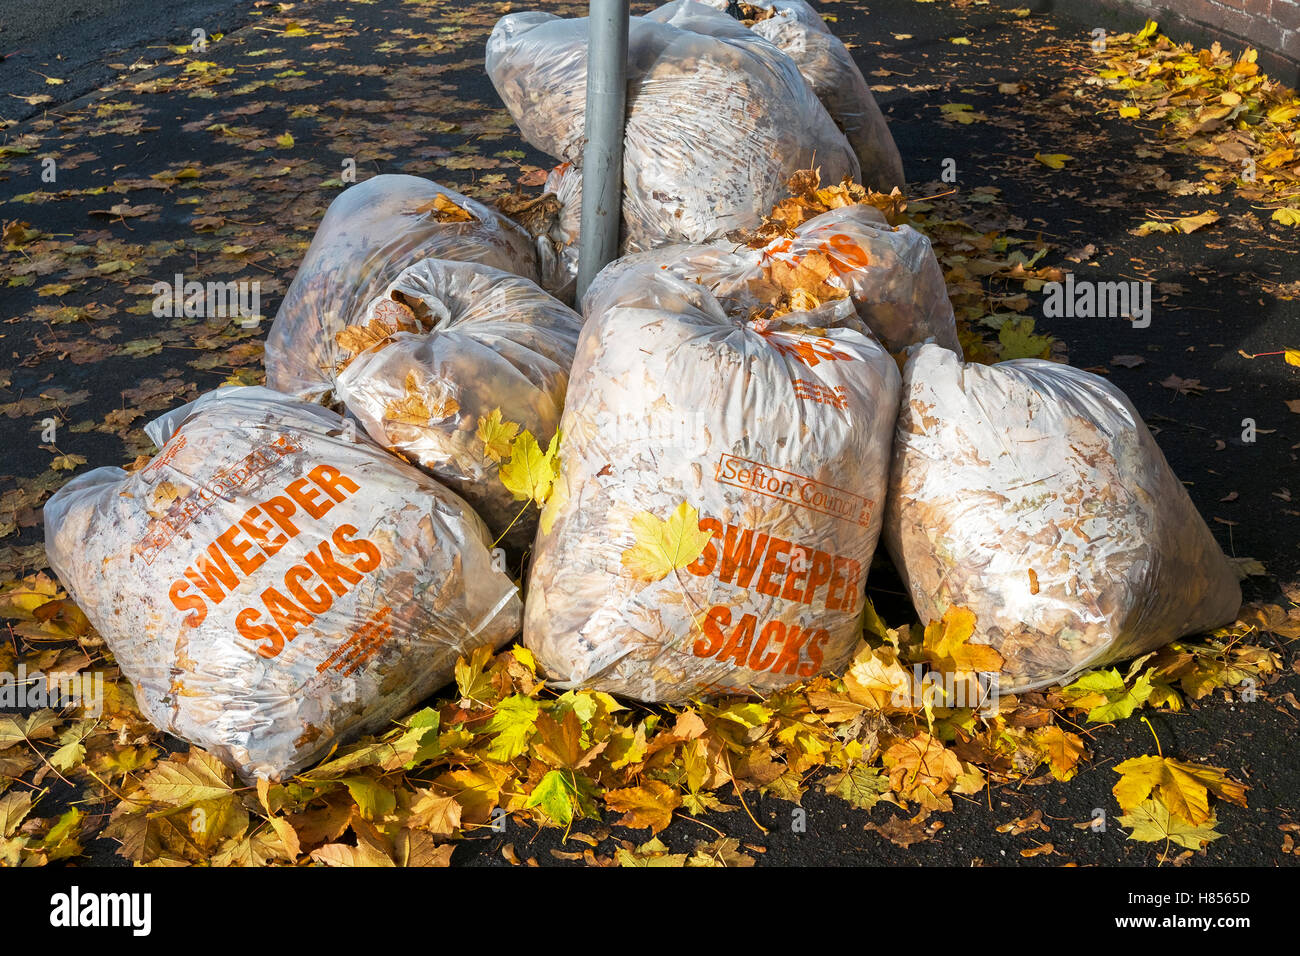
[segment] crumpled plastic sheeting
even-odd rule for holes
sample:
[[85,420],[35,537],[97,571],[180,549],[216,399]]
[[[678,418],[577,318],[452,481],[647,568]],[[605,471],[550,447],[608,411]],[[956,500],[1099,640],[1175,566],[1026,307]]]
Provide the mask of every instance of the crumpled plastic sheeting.
[[[820,166],[823,181],[858,180],[859,166],[852,150],[790,58],[726,14],[689,2],[666,24],[634,16],[630,22],[628,108],[623,167],[622,252],[633,252],[676,241],[704,241],[757,223],[786,192],[786,182],[797,170]],[[565,212],[577,229],[585,109],[587,18],[562,19],[546,13],[524,11],[501,18],[487,42],[486,67],[495,87],[529,144],[570,164],[572,199]]]
[[[754,33],[768,40],[793,59],[801,73],[848,141],[859,161],[863,184],[886,193],[895,187],[903,188],[906,182],[901,158],[885,119],[852,55],[845,46],[827,27],[821,16],[803,0],[753,0],[752,6],[774,11],[770,17],[752,23],[750,27]],[[647,14],[647,18],[662,21],[669,20],[686,0],[674,0]],[[715,9],[725,12],[730,0],[698,0]]]
[[408,267],[366,310],[362,317],[394,311],[404,313],[403,320],[418,331],[401,332],[354,356],[337,378],[336,391],[344,406],[376,441],[408,458],[468,500],[496,536],[510,528],[509,543],[522,545],[530,541],[537,522],[532,514],[518,519],[522,506],[498,480],[498,462],[487,456],[477,433],[479,419],[499,408],[503,419],[519,423],[545,447],[558,426],[581,323],[580,316],[530,281],[483,265],[427,259]]
[[[583,328],[562,423],[561,475],[541,517],[526,606],[525,641],[547,673],[561,681],[646,700],[679,702],[698,695],[768,690],[845,665],[858,639],[866,577],[880,530],[899,387],[898,368],[841,300],[761,327],[727,315],[709,290],[650,267],[624,274]],[[623,554],[636,541],[633,518],[643,511],[665,521],[683,501],[699,511],[699,526],[714,533],[702,556],[689,567],[648,583],[624,567]]]
[[965,607],[977,616],[973,642],[994,645],[1005,659],[999,690],[1014,693],[1068,680],[1083,671],[1151,651],[1179,637],[1226,625],[1235,619],[1242,598],[1236,574],[1133,406],[1119,390],[1099,377],[1068,366],[1031,358],[990,365],[964,365],[951,353],[930,345],[912,350],[906,365],[886,524],[886,540],[924,623],[940,618],[949,606]]
[[758,250],[723,241],[698,245],[678,244],[624,257],[607,266],[593,281],[583,301],[585,316],[603,311],[597,300],[627,272],[651,264],[677,277],[704,284],[732,314],[759,306],[748,285],[762,275],[763,266],[779,258],[794,262],[814,251],[827,256],[834,270],[833,283],[847,291],[861,319],[891,352],[930,339],[960,355],[961,349],[943,274],[926,236],[909,226],[889,227],[875,206],[856,204],[831,210],[809,219],[794,230],[794,238],[777,238]]
[[582,177],[581,170],[566,161],[558,165],[549,172],[543,188],[543,194],[554,194],[559,207],[545,234],[537,237],[539,269],[542,286],[565,303],[573,303],[576,296],[576,283],[579,261],[579,237],[581,225],[581,197]]
[[[383,174],[349,187],[331,203],[271,326],[264,351],[268,387],[312,401],[330,401],[339,350],[334,337],[345,327],[354,323],[359,312],[412,262],[428,257],[482,263],[537,281],[538,277],[536,243],[524,230],[499,212],[434,182],[413,176]],[[441,222],[432,211],[432,203],[439,194],[476,217],[472,222]]]
[[76,477],[51,498],[44,509],[49,564],[112,650],[143,712],[157,727],[213,752],[245,778],[279,778],[317,761],[340,741],[383,728],[451,678],[456,660],[481,645],[500,646],[517,632],[522,608],[517,590],[504,572],[494,570],[486,529],[464,501],[360,435],[333,412],[260,388],[220,388],[154,422],[147,430],[162,451],[136,473],[104,467]]

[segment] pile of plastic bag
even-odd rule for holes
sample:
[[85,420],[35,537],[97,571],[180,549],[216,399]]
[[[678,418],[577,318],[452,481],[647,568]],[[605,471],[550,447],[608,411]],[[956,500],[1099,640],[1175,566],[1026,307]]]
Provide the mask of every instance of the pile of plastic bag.
[[206,748],[250,780],[257,776],[277,778],[315,762],[339,740],[381,729],[450,679],[457,659],[481,645],[499,646],[518,632],[521,603],[511,578],[494,566],[487,529],[464,501],[351,429],[334,412],[260,388],[222,388],[155,421],[146,429],[161,451],[135,473],[104,467],[74,478],[44,507],[50,565],[102,637],[133,686],[138,707],[156,726]]
[[[636,252],[671,242],[707,240],[755,224],[784,194],[786,181],[798,170],[818,166],[827,182],[859,178],[859,164],[850,146],[790,57],[728,15],[697,3],[685,3],[665,22],[633,16],[629,32],[629,77],[623,167],[622,252]],[[570,165],[547,188],[565,196],[564,262],[570,273],[576,270],[576,225],[580,221],[581,163],[585,123],[587,19],[562,19],[544,12],[510,13],[496,24],[487,45],[486,70],[528,143]],[[563,283],[548,278],[548,288],[559,289]]]
[[[728,313],[707,289],[650,265],[622,270],[583,329],[564,415],[561,473],[542,517],[529,582],[524,639],[544,669],[561,680],[649,701],[680,701],[699,695],[772,689],[844,665],[858,641],[867,574],[880,530],[899,387],[896,363],[861,324],[847,298],[759,324]],[[674,521],[689,534],[708,532],[711,539],[689,567],[647,571],[628,555],[654,546],[655,528]]]
[[[890,226],[857,180],[884,190],[902,182],[898,151],[852,57],[804,0],[677,0],[631,22],[621,252],[585,293],[582,318],[540,287],[571,295],[580,218],[588,21],[532,12],[504,16],[487,42],[487,72],[528,142],[561,160],[546,183],[557,211],[537,241],[515,221],[451,189],[411,176],[380,176],[348,188],[329,208],[268,334],[265,388],[221,388],[147,426],[160,452],[136,472],[102,467],[71,481],[45,505],[49,562],[132,680],[141,710],[159,727],[212,751],[246,778],[283,776],[311,764],[338,742],[382,728],[450,678],[457,658],[522,634],[551,683],[674,703],[708,695],[762,693],[844,667],[861,638],[866,578],[882,531],[924,623],[964,607],[976,617],[972,641],[998,650],[1001,691],[1036,688],[1233,620],[1241,601],[1235,573],[1131,404],[1103,379],[1042,360],[965,365],[941,270],[925,237],[909,226]],[[526,517],[498,476],[504,453],[480,429],[497,414],[546,443],[560,433],[560,468],[542,514]],[[534,544],[525,608],[493,542],[506,534],[511,545]]]
[[923,623],[940,618],[949,607],[964,607],[976,615],[974,642],[994,646],[1004,659],[1000,690],[1013,692],[1065,681],[1081,671],[1142,654],[1179,637],[1226,625],[1235,618],[1242,598],[1236,574],[1129,400],[1101,377],[1061,364],[1025,358],[987,366],[961,363],[956,354],[930,345],[912,350],[906,365],[886,528],[889,547]]

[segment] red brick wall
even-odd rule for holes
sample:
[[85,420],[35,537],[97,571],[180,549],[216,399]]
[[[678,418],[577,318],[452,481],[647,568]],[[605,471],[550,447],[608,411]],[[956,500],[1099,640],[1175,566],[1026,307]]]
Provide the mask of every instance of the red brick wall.
[[1300,64],[1300,0],[1128,0],[1136,9],[1149,11],[1156,20],[1162,12],[1189,21],[1198,26],[1215,29],[1243,42]]
[[1004,5],[1029,7],[1039,10],[1052,10],[1081,21],[1112,29],[1131,29],[1149,18],[1156,20],[1165,34],[1177,41],[1189,41],[1205,47],[1217,40],[1230,50],[1239,50],[1249,46],[1259,49],[1261,67],[1272,76],[1291,86],[1300,86],[1300,0],[996,0]]

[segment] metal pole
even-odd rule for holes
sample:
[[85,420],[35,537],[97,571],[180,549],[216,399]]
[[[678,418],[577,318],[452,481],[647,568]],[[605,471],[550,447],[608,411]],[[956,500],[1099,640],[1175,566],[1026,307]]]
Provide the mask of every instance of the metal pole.
[[589,7],[589,30],[583,166],[581,223],[577,296],[579,302],[597,273],[617,256],[621,214],[623,144],[625,119],[630,0],[591,0]]

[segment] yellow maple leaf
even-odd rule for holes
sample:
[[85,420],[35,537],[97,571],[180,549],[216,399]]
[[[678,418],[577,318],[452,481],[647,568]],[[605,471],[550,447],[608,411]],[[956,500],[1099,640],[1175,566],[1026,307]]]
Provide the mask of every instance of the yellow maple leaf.
[[1049,168],[1058,170],[1063,168],[1065,163],[1075,158],[1067,154],[1051,153],[1047,154],[1039,153],[1035,153],[1033,158]]
[[1172,232],[1174,228],[1172,224],[1156,221],[1145,221],[1137,227],[1137,229],[1131,231],[1134,235],[1145,236],[1154,233],[1168,233]]
[[611,810],[623,813],[623,817],[618,821],[619,825],[636,829],[649,827],[653,836],[671,823],[674,808],[681,806],[681,796],[677,789],[657,780],[646,778],[640,786],[606,791],[604,801]]
[[947,672],[997,672],[1001,670],[1004,660],[1000,653],[990,645],[968,643],[976,625],[976,615],[965,607],[949,606],[941,619],[932,622],[926,627],[921,650],[937,669]]
[[966,642],[973,632],[976,621],[976,615],[968,609],[951,605],[939,620],[931,622],[925,629],[923,648],[929,658],[936,659],[950,657],[955,649]]
[[1176,816],[1159,800],[1152,799],[1144,802],[1118,818],[1119,824],[1130,829],[1129,839],[1144,842],[1161,842],[1172,843],[1190,850],[1198,850],[1208,843],[1223,836],[1214,829],[1218,820],[1213,812],[1199,825],[1190,824]]
[[1166,805],[1171,813],[1190,824],[1196,825],[1208,821],[1211,815],[1208,803],[1209,792],[1244,807],[1247,787],[1229,779],[1222,768],[1186,763],[1161,756],[1147,755],[1126,760],[1113,769],[1122,776],[1112,789],[1119,804],[1126,811],[1134,810],[1153,794]]
[[898,660],[896,649],[888,644],[874,649],[863,642],[843,679],[845,689],[850,699],[856,703],[880,711],[910,710],[919,705],[912,675]]
[[702,554],[714,532],[699,529],[699,515],[696,509],[683,500],[666,522],[646,510],[633,515],[632,524],[636,543],[622,552],[622,564],[639,580],[650,582],[661,580],[673,571],[688,566]]
[[1085,750],[1082,739],[1076,734],[1065,731],[1054,724],[1037,729],[1032,736],[1034,743],[1046,758],[1053,776],[1058,780],[1067,781],[1075,776],[1079,760],[1084,756]]
[[1275,210],[1272,214],[1271,219],[1287,226],[1300,226],[1300,208],[1284,207]]
[[886,750],[882,760],[889,772],[891,788],[903,799],[916,799],[924,804],[948,791],[963,772],[961,760],[938,739],[925,732],[919,732],[911,739],[897,742]]
[[1035,333],[1035,321],[1032,317],[1013,321],[1009,319],[1003,323],[998,332],[998,341],[1001,347],[999,357],[1004,360],[1019,358],[1047,358],[1050,354],[1053,340],[1050,335]]
[[969,125],[975,122],[987,120],[987,115],[980,111],[975,111],[971,104],[959,103],[941,104],[940,109],[944,119],[955,121],[963,125]]
[[508,463],[501,465],[498,475],[503,485],[520,501],[532,500],[539,507],[545,504],[551,493],[559,468],[557,455],[560,436],[558,432],[552,439],[544,453],[534,436],[526,429],[511,443],[511,457]]
[[542,510],[539,525],[542,534],[549,534],[557,517],[569,500],[568,484],[565,476],[561,472],[555,479],[551,491]]
[[52,470],[59,471],[65,470],[69,471],[74,470],[80,465],[86,463],[87,459],[83,456],[76,454],[66,453],[57,455],[52,461],[50,467]]
[[385,421],[400,424],[425,425],[432,421],[445,419],[459,412],[459,404],[453,397],[431,394],[425,386],[420,383],[414,372],[408,372],[404,380],[404,394],[402,398],[388,402],[385,408]]
[[518,423],[503,420],[500,407],[493,409],[487,416],[479,417],[476,435],[483,443],[485,457],[499,464],[510,451],[511,444],[518,433],[520,427]]

